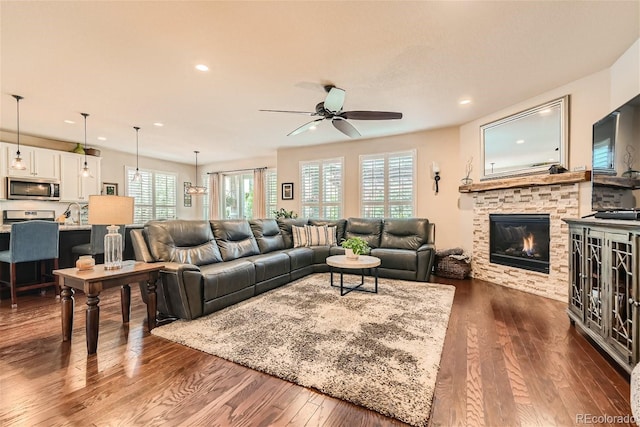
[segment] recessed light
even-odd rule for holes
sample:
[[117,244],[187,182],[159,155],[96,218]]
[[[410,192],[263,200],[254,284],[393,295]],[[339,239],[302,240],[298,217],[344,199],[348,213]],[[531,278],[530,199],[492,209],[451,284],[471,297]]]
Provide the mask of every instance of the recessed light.
[[69,119],[65,120],[64,119],[64,123],[71,124],[75,124],[75,121],[71,120],[67,120]]
[[96,138],[101,141],[106,141],[107,139],[106,137],[100,136]]
[[159,122],[154,122],[153,125],[157,127],[163,127],[164,125],[163,123]]
[[195,66],[196,69],[200,71],[208,71],[209,69],[210,68],[206,65],[202,64],[199,64]]
[[459,102],[460,105],[466,105],[471,103],[472,101],[469,99],[464,99]]
[[523,144],[525,141],[522,139],[518,140],[515,142],[518,144]]

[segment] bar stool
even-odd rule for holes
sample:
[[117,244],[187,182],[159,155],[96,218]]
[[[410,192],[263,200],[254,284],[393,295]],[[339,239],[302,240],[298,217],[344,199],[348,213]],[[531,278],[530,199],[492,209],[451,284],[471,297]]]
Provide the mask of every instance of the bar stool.
[[[12,308],[17,307],[17,292],[54,286],[57,297],[60,293],[59,286],[55,278],[50,281],[46,281],[47,278],[45,260],[53,260],[53,269],[58,269],[59,243],[59,224],[51,221],[34,220],[11,224],[9,250],[0,251],[0,268],[4,262],[10,265],[9,276],[9,282],[1,281],[4,285],[8,284],[10,288]],[[16,264],[24,262],[32,262],[40,260],[40,282],[17,286],[16,279]]]
[[[91,228],[90,242],[74,246],[71,249],[72,253],[79,256],[84,255],[90,255],[95,256],[104,254],[104,236],[108,233],[107,226],[103,225],[92,225]],[[123,245],[125,240],[124,237],[125,227],[120,225],[119,232],[123,237]]]

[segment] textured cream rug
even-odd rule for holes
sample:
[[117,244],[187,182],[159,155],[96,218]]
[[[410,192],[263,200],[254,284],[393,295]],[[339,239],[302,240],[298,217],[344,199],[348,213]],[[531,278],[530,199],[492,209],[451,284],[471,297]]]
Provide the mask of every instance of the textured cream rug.
[[[445,336],[454,293],[453,286],[385,279],[379,279],[379,294],[352,292],[341,298],[338,288],[329,287],[329,274],[315,274],[191,322],[181,320],[152,330],[153,334],[220,357],[373,410],[416,426],[427,425]],[[345,275],[345,281],[357,281],[360,277]]]

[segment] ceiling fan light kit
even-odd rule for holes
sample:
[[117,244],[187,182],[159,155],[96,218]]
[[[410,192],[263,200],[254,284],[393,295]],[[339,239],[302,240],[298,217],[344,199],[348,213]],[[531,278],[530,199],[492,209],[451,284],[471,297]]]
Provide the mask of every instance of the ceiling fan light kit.
[[332,85],[327,85],[324,89],[328,92],[324,101],[317,104],[314,112],[309,112],[285,110],[259,110],[266,112],[275,112],[301,114],[312,116],[320,116],[320,118],[310,121],[290,132],[287,136],[297,135],[311,129],[315,129],[319,122],[326,120],[331,120],[335,128],[344,134],[351,138],[356,138],[361,136],[360,132],[350,123],[346,120],[393,120],[402,119],[402,113],[396,112],[372,111],[342,111],[346,95],[345,91]]

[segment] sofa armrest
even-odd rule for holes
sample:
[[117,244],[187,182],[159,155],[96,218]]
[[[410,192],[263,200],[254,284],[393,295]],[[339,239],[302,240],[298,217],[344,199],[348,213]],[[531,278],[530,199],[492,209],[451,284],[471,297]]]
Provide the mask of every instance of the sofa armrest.
[[202,290],[202,275],[199,267],[191,264],[171,263],[164,263],[165,267],[161,270],[160,275],[161,285],[166,313],[168,315],[190,320],[201,316],[202,312],[203,291]]
[[417,252],[427,251],[431,251],[435,252],[436,249],[435,244],[422,244],[417,250]]
[[428,282],[434,266],[436,249],[434,244],[423,244],[418,248],[417,253],[418,261],[417,280],[420,281]]
[[187,264],[172,262],[163,262],[164,266],[163,271],[171,272],[175,272],[194,271],[200,271],[200,268],[198,266],[191,264]]

